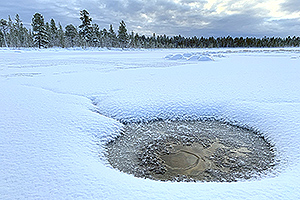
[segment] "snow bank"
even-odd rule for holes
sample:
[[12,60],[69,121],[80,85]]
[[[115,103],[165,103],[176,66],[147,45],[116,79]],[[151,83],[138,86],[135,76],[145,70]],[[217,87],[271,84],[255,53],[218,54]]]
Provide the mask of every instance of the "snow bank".
[[[290,59],[299,56],[299,49],[229,49],[193,50],[194,54],[182,54],[182,50],[125,51],[91,50],[84,51],[68,50],[25,50],[15,51],[0,49],[0,106],[1,110],[0,121],[0,199],[200,199],[286,199],[298,199],[300,188],[298,181],[300,177],[300,86],[299,81],[300,67],[300,59]],[[199,116],[213,116],[223,118],[258,129],[275,144],[280,162],[275,175],[271,174],[265,177],[248,181],[233,183],[182,183],[160,182],[136,178],[111,168],[103,158],[103,144],[116,136],[122,125],[119,121],[145,120],[159,118],[185,118]],[[200,55],[211,56],[219,62],[184,62],[177,60],[162,59],[166,55],[179,55],[190,57]]]

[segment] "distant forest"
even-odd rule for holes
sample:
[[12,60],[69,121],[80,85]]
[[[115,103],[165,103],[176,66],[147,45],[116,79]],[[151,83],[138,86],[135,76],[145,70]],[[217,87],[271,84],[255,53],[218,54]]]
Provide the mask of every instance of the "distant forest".
[[119,48],[210,48],[233,47],[300,47],[300,37],[292,36],[294,37],[289,36],[285,38],[277,37],[265,37],[261,38],[249,37],[238,37],[232,38],[231,36],[214,38],[214,37],[205,38],[196,36],[192,37],[175,36],[157,35],[155,33],[151,36],[140,35],[134,32],[128,33],[125,22],[121,21],[116,33],[111,24],[108,29],[104,28],[101,30],[97,24],[93,23],[89,13],[86,9],[79,12],[80,14],[81,25],[77,26],[70,24],[63,28],[60,23],[56,24],[55,20],[51,18],[50,22],[45,22],[43,15],[39,13],[35,13],[33,16],[31,25],[32,29],[28,30],[23,24],[18,14],[16,14],[14,21],[9,16],[7,20],[2,18],[0,21],[0,47],[33,47],[44,48],[59,47],[63,48],[78,47],[96,47]]

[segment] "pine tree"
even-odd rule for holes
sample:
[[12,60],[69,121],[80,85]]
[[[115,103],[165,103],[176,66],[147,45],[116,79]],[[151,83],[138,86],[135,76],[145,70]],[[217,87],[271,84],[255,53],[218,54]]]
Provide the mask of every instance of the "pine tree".
[[63,29],[61,24],[59,22],[59,27],[57,31],[57,36],[58,42],[57,46],[64,48],[65,46],[65,37]]
[[85,46],[88,46],[91,41],[92,37],[92,28],[91,21],[92,23],[92,18],[90,18],[89,13],[89,12],[85,10],[81,10],[83,11],[80,11],[80,16],[81,14],[80,20],[81,18],[82,23],[79,27],[79,34],[85,42]]
[[101,45],[100,43],[101,47],[110,47],[110,46],[109,42],[110,44],[109,34],[107,30],[106,29],[105,27],[101,32]]
[[138,34],[137,32],[134,37],[134,48],[141,48],[141,44],[139,35]]
[[8,24],[6,20],[5,19],[1,19],[0,22],[0,31],[2,32],[0,32],[2,36],[5,46],[6,47],[8,47],[7,40]]
[[17,14],[16,13],[15,22],[13,25],[13,32],[14,32],[13,34],[15,39],[14,46],[19,47],[24,46],[24,33],[22,21],[20,19],[19,15]]
[[15,21],[11,23],[11,26],[9,36],[9,46],[14,47],[28,47],[27,41],[29,40],[28,36],[29,38],[28,30],[24,27],[22,22],[18,14],[16,14],[15,19]]
[[7,41],[8,47],[13,47],[13,35],[11,34],[13,29],[13,23],[11,18],[9,14],[7,24],[8,28],[7,33],[7,39],[6,37]]
[[44,20],[43,16],[39,13],[35,13],[32,19],[32,24],[31,24],[33,28],[34,37],[34,41],[35,45],[36,45],[40,48],[44,47],[45,48],[46,48],[48,43],[49,43],[48,39],[48,35],[47,35],[45,27]]
[[12,47],[19,47],[20,43],[19,45],[18,34],[19,34],[18,32],[19,30],[16,23],[11,23],[11,26],[9,36],[9,46]]
[[58,27],[57,29],[56,24],[53,18],[52,20],[51,18],[50,23],[49,38],[49,42],[50,46],[59,46],[58,43],[59,43],[58,40]]
[[109,32],[108,31],[109,39],[109,46],[112,47],[116,47],[117,39],[116,33],[115,33],[112,25],[110,25]]
[[128,41],[128,35],[125,22],[122,20],[120,23],[120,24],[118,32],[118,36],[120,47],[123,48],[127,47]]
[[27,40],[28,47],[34,47],[34,34],[32,30],[30,29],[29,28],[28,35],[29,33],[28,42]]
[[156,35],[154,32],[152,36],[150,39],[150,48],[156,48],[157,46],[157,40]]
[[54,46],[51,42],[51,36],[50,25],[47,21],[45,24],[45,30],[47,37],[48,41],[49,41],[47,45],[47,47],[53,47]]
[[93,46],[96,47],[100,46],[100,42],[101,34],[99,26],[96,24],[92,24],[92,27],[91,40]]
[[5,45],[4,38],[4,36],[1,30],[0,32],[0,47],[4,47]]
[[65,29],[65,36],[67,40],[67,44],[69,44],[66,46],[73,47],[74,47],[76,42],[76,38],[78,37],[78,33],[76,27],[72,24],[70,24],[66,26]]
[[129,37],[129,47],[131,48],[135,48],[134,41],[134,32],[132,31]]

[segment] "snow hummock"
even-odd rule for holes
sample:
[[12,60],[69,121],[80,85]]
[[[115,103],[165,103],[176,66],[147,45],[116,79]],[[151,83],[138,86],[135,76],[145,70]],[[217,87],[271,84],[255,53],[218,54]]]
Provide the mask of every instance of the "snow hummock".
[[210,55],[195,53],[177,53],[175,54],[170,54],[165,56],[165,59],[170,60],[178,60],[195,61],[214,61],[214,60]]
[[200,61],[213,61],[213,58],[206,56],[201,56],[197,59]]
[[[298,181],[300,177],[300,87],[299,80],[300,68],[299,49],[192,49],[185,55],[182,49],[128,51],[99,49],[78,50],[74,49],[46,49],[42,50],[16,49],[0,49],[0,137],[0,199],[200,199],[296,199],[300,196],[300,185]],[[108,165],[103,155],[103,145],[115,137],[122,127],[122,122],[156,119],[189,118],[199,116],[211,116],[228,120],[257,129],[275,145],[280,161],[276,174],[257,179],[232,183],[182,183],[162,182],[139,178],[119,172]],[[186,58],[199,61],[200,56],[212,57],[216,62],[187,62]],[[181,59],[163,59],[167,55],[182,55]],[[192,57],[200,55],[198,59]]]

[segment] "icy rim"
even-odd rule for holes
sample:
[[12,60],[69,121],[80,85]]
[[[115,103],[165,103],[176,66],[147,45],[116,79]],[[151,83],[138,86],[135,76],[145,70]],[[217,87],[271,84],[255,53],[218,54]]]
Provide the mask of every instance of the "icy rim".
[[124,125],[118,136],[105,144],[105,154],[108,164],[117,169],[125,173],[132,174],[137,177],[146,178],[161,181],[194,182],[198,181],[207,182],[233,182],[259,178],[276,174],[276,168],[279,164],[276,148],[272,142],[265,138],[261,132],[250,127],[238,125],[238,123],[214,118],[205,117],[194,120],[156,120],[133,122],[123,122]]

